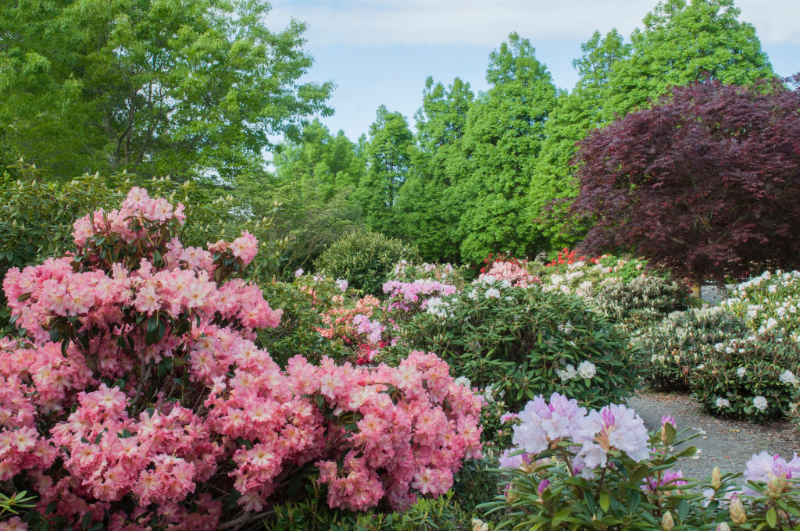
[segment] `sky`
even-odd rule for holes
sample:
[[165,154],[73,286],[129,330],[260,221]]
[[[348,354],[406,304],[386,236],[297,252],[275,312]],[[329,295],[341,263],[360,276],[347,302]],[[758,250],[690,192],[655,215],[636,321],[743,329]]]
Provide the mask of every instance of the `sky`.
[[[391,111],[401,111],[414,126],[413,115],[420,106],[425,79],[429,76],[448,85],[457,76],[470,83],[475,92],[486,89],[485,74],[489,54],[514,31],[532,42],[538,59],[547,65],[557,86],[570,90],[578,79],[571,62],[581,54],[581,45],[597,30],[604,34],[615,27],[627,38],[658,0],[272,0],[273,9],[266,22],[273,31],[284,27],[292,18],[307,23],[305,48],[316,61],[304,81],[333,81],[337,86],[329,102],[336,114],[322,120],[334,133],[341,129],[353,140],[369,129],[378,107],[383,104]],[[740,19],[753,24],[776,73],[785,77],[800,71],[800,0],[736,0],[742,13]]]

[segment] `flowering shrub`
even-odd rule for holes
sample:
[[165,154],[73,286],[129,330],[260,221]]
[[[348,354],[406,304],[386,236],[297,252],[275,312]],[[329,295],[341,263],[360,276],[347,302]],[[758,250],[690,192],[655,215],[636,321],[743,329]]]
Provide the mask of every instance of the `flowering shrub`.
[[334,306],[321,314],[321,324],[317,329],[321,336],[326,339],[345,346],[358,364],[366,364],[373,361],[381,349],[387,346],[390,341],[386,327],[379,318],[381,303],[377,298],[371,295],[367,295],[351,304]]
[[418,264],[406,260],[402,260],[395,264],[394,270],[388,279],[404,282],[413,282],[419,280],[433,280],[448,284],[453,284],[459,286],[463,283],[463,276],[459,268],[447,263],[443,264],[433,263],[435,264],[427,263]]
[[421,311],[425,311],[442,316],[447,310],[448,304],[443,302],[442,298],[455,294],[457,290],[456,286],[447,284],[432,280],[416,280],[412,282],[387,281],[383,286],[383,291],[388,297],[385,310],[397,318],[405,318]]
[[325,250],[315,262],[315,268],[334,278],[347,279],[353,288],[361,290],[366,294],[379,295],[383,284],[394,271],[396,264],[402,260],[413,261],[419,258],[418,249],[399,240],[390,238],[377,233],[351,232]]
[[15,324],[27,337],[0,341],[0,441],[0,482],[38,496],[37,507],[26,516],[27,523],[58,529],[72,528],[121,530],[234,528],[262,518],[264,504],[288,500],[297,489],[286,488],[318,468],[329,506],[363,511],[384,499],[398,509],[413,503],[418,494],[436,496],[448,491],[463,458],[480,456],[479,399],[449,376],[449,367],[434,355],[414,351],[397,367],[360,368],[323,358],[318,367],[296,355],[283,370],[253,342],[256,328],[278,326],[282,312],[269,307],[258,287],[236,278],[255,257],[258,242],[248,232],[230,243],[221,240],[205,249],[182,246],[176,235],[184,207],[150,198],[144,190],[133,188],[119,210],[96,212],[75,222],[76,254],[8,273],[3,284]]
[[797,344],[775,336],[757,337],[753,335],[746,338],[729,340],[704,348],[703,363],[695,368],[690,377],[693,394],[707,412],[717,415],[760,422],[781,417],[789,411],[800,374],[800,348]]
[[527,260],[521,261],[515,258],[502,255],[496,257],[490,256],[485,260],[486,266],[480,269],[479,281],[489,277],[501,281],[508,281],[512,286],[517,287],[525,288],[531,285],[541,283],[540,279],[529,272],[527,268]]
[[491,385],[505,392],[505,401],[511,408],[542,392],[559,392],[587,404],[603,405],[628,396],[634,385],[634,370],[631,363],[627,337],[617,332],[605,318],[587,309],[581,299],[547,292],[536,286],[525,289],[512,287],[510,282],[485,277],[460,293],[446,299],[450,312],[445,316],[422,313],[401,324],[401,354],[411,348],[434,349],[448,360],[455,373],[470,379],[472,385],[484,388]]
[[630,330],[647,326],[662,319],[672,312],[685,309],[687,304],[686,289],[676,282],[655,276],[641,276],[626,282],[622,278],[617,278],[606,281],[597,291],[593,298],[593,306],[599,311],[617,323],[625,329]]
[[749,333],[745,323],[722,307],[711,308],[692,309],[682,312],[674,312],[658,323],[642,331],[634,340],[637,363],[641,375],[652,386],[659,388],[689,388],[689,377],[695,367],[703,363],[704,347],[711,346],[733,338],[745,337]]
[[745,320],[752,329],[761,333],[767,331],[780,332],[800,343],[800,271],[784,272],[779,270],[773,273],[766,271],[761,275],[740,284],[732,291],[731,298],[726,301],[727,306],[737,315]]
[[747,465],[745,492],[736,492],[734,481],[738,475],[724,474],[715,468],[708,480],[699,482],[683,477],[681,470],[673,470],[677,460],[694,454],[697,450],[690,446],[678,452],[674,448],[692,439],[676,431],[674,420],[666,416],[659,431],[648,434],[641,418],[627,406],[611,404],[598,411],[581,408],[576,401],[554,394],[547,403],[541,395],[528,403],[519,415],[521,423],[514,428],[514,446],[500,459],[505,485],[504,493],[482,507],[487,513],[502,515],[500,526],[517,529],[663,529],[705,529],[730,530],[730,525],[750,523],[754,530],[764,523],[775,529],[779,521],[788,530],[799,523],[800,493],[795,487],[800,461],[797,457],[788,463],[777,456],[755,455]]
[[341,289],[342,284],[323,276],[300,275],[293,283],[274,280],[263,285],[264,297],[274,305],[284,309],[279,326],[259,331],[256,343],[269,352],[271,356],[281,367],[285,367],[289,359],[301,351],[308,360],[316,363],[326,356],[338,361],[343,361],[352,358],[354,353],[350,344],[326,338],[320,333],[320,329],[331,328],[323,322],[323,316],[329,315],[351,303],[345,291]]

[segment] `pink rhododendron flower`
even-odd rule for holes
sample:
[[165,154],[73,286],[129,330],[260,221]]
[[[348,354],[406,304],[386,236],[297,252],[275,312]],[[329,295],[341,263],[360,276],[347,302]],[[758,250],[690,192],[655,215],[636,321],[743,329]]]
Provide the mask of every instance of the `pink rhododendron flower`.
[[[233,275],[254,258],[258,242],[247,232],[230,244],[222,240],[203,249],[182,246],[172,226],[184,220],[183,210],[134,187],[118,210],[91,214],[75,223],[77,255],[49,259],[37,266],[9,270],[3,284],[16,325],[28,331],[25,339],[0,338],[0,481],[27,480],[41,512],[52,503],[52,513],[74,528],[100,523],[110,531],[143,531],[151,528],[216,530],[222,511],[221,491],[238,490],[240,511],[260,512],[287,478],[310,463],[320,468],[319,481],[328,485],[328,505],[361,511],[385,500],[398,509],[414,502],[417,492],[436,496],[449,490],[464,458],[480,457],[480,400],[471,390],[455,383],[447,364],[433,354],[415,351],[397,367],[338,365],[325,357],[318,366],[297,355],[282,369],[256,342],[256,329],[279,326],[283,311],[271,309],[259,287]],[[330,331],[345,328],[371,350],[389,343],[373,313],[380,301],[364,298],[353,311],[329,314]],[[26,525],[14,517],[1,524],[12,528]],[[109,263],[100,256],[119,256],[120,263]]]

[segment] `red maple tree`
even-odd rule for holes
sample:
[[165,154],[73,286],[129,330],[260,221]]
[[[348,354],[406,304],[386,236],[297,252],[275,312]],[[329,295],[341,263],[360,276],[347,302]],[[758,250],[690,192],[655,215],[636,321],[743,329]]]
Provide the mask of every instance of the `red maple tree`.
[[712,279],[722,281],[728,274],[737,278],[765,268],[792,268],[800,261],[800,73],[791,78],[745,87],[733,86],[710,80],[672,89],[671,95],[662,97],[653,108],[636,112],[592,134],[582,141],[576,159],[581,192],[571,208],[576,220],[591,220],[591,227],[580,249],[587,253],[623,248],[698,281]]

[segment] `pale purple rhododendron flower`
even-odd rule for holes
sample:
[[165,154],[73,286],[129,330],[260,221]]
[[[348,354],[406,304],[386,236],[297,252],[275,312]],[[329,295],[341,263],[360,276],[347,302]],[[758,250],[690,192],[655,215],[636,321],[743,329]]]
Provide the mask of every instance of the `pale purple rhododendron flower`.
[[632,410],[623,405],[612,404],[597,411],[591,411],[582,421],[576,437],[575,442],[583,445],[578,455],[584,468],[592,469],[606,466],[608,450],[616,449],[624,452],[634,461],[639,462],[649,457],[650,453],[648,441],[648,434],[642,419]]
[[294,272],[295,277],[299,278],[300,277],[304,274],[304,271],[301,267]]
[[[795,479],[800,478],[800,459],[795,452],[792,460],[788,462],[775,453],[774,457],[766,452],[762,452],[758,455],[754,454],[746,464],[746,468],[744,476],[746,481],[761,482],[768,483],[774,479]],[[744,488],[745,494],[752,495],[757,494],[745,484]]]
[[658,487],[663,486],[676,487],[687,484],[687,482],[682,480],[683,477],[682,470],[676,471],[666,471],[663,475],[660,481],[655,477],[648,477],[647,484],[642,486],[642,489],[654,493],[657,491]]
[[528,402],[519,416],[522,424],[514,427],[513,444],[531,453],[538,453],[547,449],[551,443],[573,437],[578,427],[578,421],[586,415],[586,409],[578,406],[577,401],[568,399],[555,392],[551,397],[549,405],[541,395]]
[[519,448],[511,448],[505,450],[498,459],[500,468],[520,468],[525,465],[530,464],[535,454],[526,453],[522,453],[518,455],[511,455],[511,454],[519,451]]

